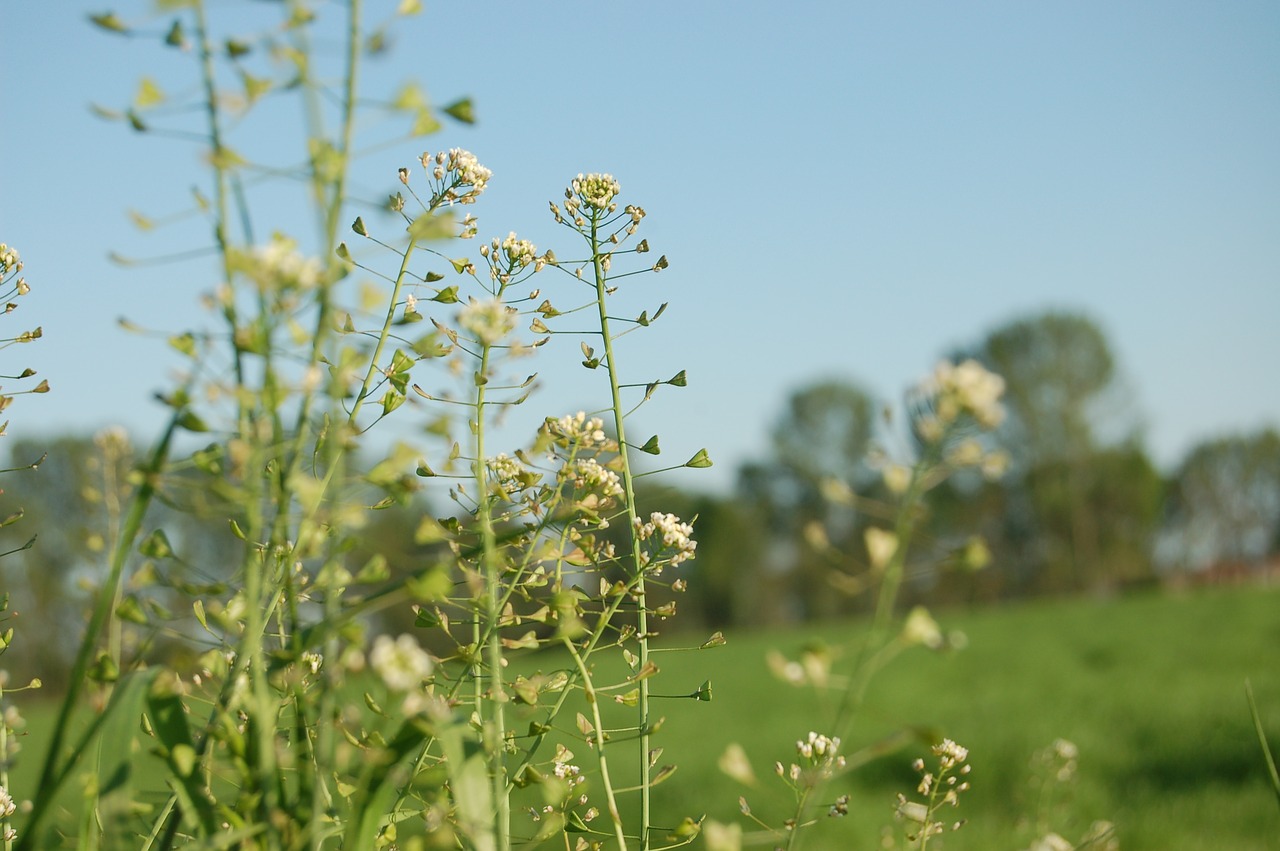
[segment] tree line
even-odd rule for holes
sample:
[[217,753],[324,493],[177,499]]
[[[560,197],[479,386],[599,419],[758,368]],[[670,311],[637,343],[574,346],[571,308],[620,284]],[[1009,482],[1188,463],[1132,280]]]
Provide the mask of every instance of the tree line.
[[[1098,324],[1082,314],[1051,312],[1009,321],[972,346],[948,353],[953,361],[972,358],[1004,377],[1007,417],[983,450],[1007,460],[1002,469],[956,475],[929,493],[924,539],[911,566],[907,602],[974,603],[1059,594],[1114,593],[1228,561],[1247,570],[1280,554],[1280,435],[1273,429],[1209,440],[1193,448],[1177,468],[1163,475],[1151,461],[1112,350]],[[670,602],[679,606],[681,627],[776,624],[857,614],[871,605],[859,584],[868,563],[864,532],[891,517],[896,467],[913,453],[912,402],[897,414],[851,379],[835,379],[800,387],[786,399],[762,456],[741,466],[730,493],[675,491],[654,484],[638,500],[696,520],[697,557],[682,566],[689,590]],[[4,549],[15,549],[34,534],[38,541],[5,564],[5,588],[23,619],[26,650],[14,660],[44,674],[64,668],[81,614],[134,476],[135,453],[124,434],[110,431],[94,437],[67,435],[46,441],[27,438],[10,444],[11,467],[39,466],[10,484],[11,492],[0,495],[0,517],[26,516],[5,533]],[[140,553],[135,571],[171,573],[145,601],[159,611],[176,610],[225,579],[207,568],[228,545],[227,506],[200,505],[209,495],[177,488],[152,525],[168,530],[163,560]],[[433,544],[414,534],[433,507],[410,498],[368,513],[367,538],[378,545],[348,553],[353,573],[383,559],[376,569],[409,574],[432,556]],[[379,615],[386,629],[411,628],[413,613],[388,611]],[[164,652],[167,636],[156,633],[153,652]]]

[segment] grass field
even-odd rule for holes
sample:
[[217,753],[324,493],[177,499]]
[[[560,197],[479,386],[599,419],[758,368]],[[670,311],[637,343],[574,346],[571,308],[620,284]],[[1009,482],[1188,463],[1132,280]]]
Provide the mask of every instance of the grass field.
[[[937,654],[918,648],[897,659],[875,682],[851,746],[864,745],[906,724],[928,725],[970,748],[972,789],[955,814],[969,823],[945,841],[948,849],[1018,849],[1031,841],[1018,822],[1036,811],[1028,770],[1031,754],[1061,736],[1079,745],[1079,770],[1067,819],[1054,822],[1058,831],[1075,840],[1095,818],[1112,821],[1125,851],[1165,849],[1280,849],[1280,809],[1270,787],[1242,688],[1250,678],[1274,749],[1280,742],[1280,591],[1247,589],[1106,601],[1045,602],[976,612],[938,615],[945,629],[963,629],[970,643],[961,653]],[[776,633],[731,635],[727,647],[697,655],[671,654],[663,670],[677,679],[682,668],[695,686],[704,671],[715,677],[715,700],[688,712],[672,712],[665,732],[669,751],[682,767],[658,792],[670,804],[696,801],[721,820],[736,816],[738,794],[746,794],[755,812],[764,811],[781,787],[769,771],[774,759],[789,761],[791,743],[830,717],[813,693],[780,684],[768,672],[762,657],[773,646],[791,654],[815,637],[833,647],[849,645],[857,627],[835,625]],[[911,759],[926,752],[920,746],[867,766],[850,779],[851,818],[825,821],[810,848],[875,848],[881,826],[890,822],[895,792],[910,792],[918,778],[908,767]],[[763,791],[751,791],[717,775],[715,760],[729,741],[741,742],[752,757]]]
[[[1023,849],[1032,838],[1023,820],[1037,812],[1028,768],[1031,754],[1061,736],[1079,745],[1079,769],[1066,810],[1053,820],[1053,828],[1075,840],[1095,818],[1114,822],[1123,851],[1280,849],[1280,807],[1270,790],[1242,688],[1250,678],[1273,746],[1280,745],[1280,590],[1258,588],[1094,601],[1053,601],[971,612],[938,613],[945,630],[960,629],[969,637],[965,650],[938,654],[916,647],[881,672],[845,749],[849,752],[911,724],[934,729],[970,748],[972,788],[954,815],[969,822],[937,847],[952,849]],[[656,740],[665,750],[660,763],[678,763],[678,772],[655,790],[656,811],[662,818],[706,814],[723,821],[739,819],[737,797],[745,793],[754,811],[776,823],[788,813],[790,795],[772,773],[773,761],[793,759],[793,742],[811,730],[827,733],[833,708],[820,694],[782,684],[771,675],[763,659],[772,648],[793,656],[807,643],[819,640],[837,652],[857,639],[858,624],[832,624],[781,631],[730,633],[728,645],[695,653],[659,653],[661,691],[691,692],[708,677],[714,682],[714,700],[659,702],[658,712],[667,718]],[[851,793],[850,817],[823,820],[805,842],[809,849],[878,849],[881,827],[891,823],[896,792],[909,792],[918,780],[909,763],[927,751],[921,743],[867,765],[837,783],[833,794]],[[31,727],[13,782],[20,796],[40,752],[52,711],[29,707]],[[730,741],[745,746],[761,782],[756,789],[740,786],[717,770],[716,761]],[[578,746],[582,763],[591,763],[586,747]]]

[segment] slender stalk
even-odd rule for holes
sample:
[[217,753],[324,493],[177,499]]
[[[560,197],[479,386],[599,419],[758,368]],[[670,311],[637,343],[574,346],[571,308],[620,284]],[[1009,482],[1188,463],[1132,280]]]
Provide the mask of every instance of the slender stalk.
[[[599,228],[605,212],[594,208],[591,217],[589,241],[591,249],[599,324],[610,386],[612,408],[622,467],[622,479],[627,517],[627,527],[632,539],[631,551],[633,595],[637,603],[637,637],[639,645],[639,664],[641,671],[647,667],[649,660],[649,640],[647,624],[647,602],[640,547],[635,535],[637,517],[634,483],[627,446],[624,411],[616,362],[606,305],[608,279]],[[642,851],[649,848],[649,828],[651,816],[650,718],[650,682],[648,676],[639,682],[639,717],[641,825],[640,838]]]
[[[495,804],[496,837],[499,849],[509,849],[511,824],[510,797],[505,770],[505,707],[506,697],[503,679],[503,653],[499,628],[502,594],[500,568],[494,531],[485,452],[486,422],[486,385],[492,348],[488,343],[482,343],[475,404],[475,454],[473,469],[477,492],[477,517],[482,539],[481,563],[484,576],[487,638],[484,652],[487,658],[489,697],[492,707],[492,741],[488,743],[490,781],[492,785]],[[478,689],[482,681],[484,664],[476,663],[476,680]],[[482,650],[477,642],[477,657]],[[477,702],[477,712],[482,704]]]
[[[590,741],[596,752],[606,796],[607,804],[618,845],[619,851],[625,851],[627,844],[622,821],[609,771],[605,745],[605,733],[596,693],[589,673],[582,658],[570,639],[563,638],[562,642],[573,658],[581,680],[587,702],[591,711],[595,729]],[[648,845],[643,835],[647,833],[647,825],[643,826],[642,844]]]

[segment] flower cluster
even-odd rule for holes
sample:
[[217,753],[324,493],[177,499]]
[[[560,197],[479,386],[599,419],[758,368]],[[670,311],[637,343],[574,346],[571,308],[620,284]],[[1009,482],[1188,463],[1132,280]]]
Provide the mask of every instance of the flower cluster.
[[593,459],[576,459],[570,470],[575,489],[597,494],[607,499],[620,498],[624,493],[620,477],[615,472],[604,467]]
[[454,148],[446,152],[424,153],[420,159],[422,165],[439,185],[438,199],[451,203],[472,204],[485,189],[492,174],[491,170],[481,165],[475,155],[463,149]]
[[395,639],[383,634],[376,639],[369,656],[369,664],[391,691],[407,692],[421,686],[423,680],[430,676],[434,665],[429,654],[423,650],[411,635],[403,634]]
[[518,493],[533,483],[533,476],[518,459],[510,457],[504,452],[486,461],[488,470],[499,490],[508,496]]
[[[7,284],[12,276],[22,271],[23,265],[19,252],[6,244],[0,242],[0,285]],[[25,278],[19,277],[16,282],[14,292],[19,296],[27,294],[30,290]]]
[[13,271],[21,271],[23,265],[18,251],[4,243],[0,243],[0,274],[7,274]]
[[531,266],[534,272],[541,271],[546,261],[536,255],[536,246],[528,240],[518,239],[513,231],[505,239],[493,238],[490,243],[481,246],[480,253],[488,261],[490,269],[490,279],[498,281],[505,285],[511,282],[515,274]]
[[461,310],[458,316],[459,324],[474,335],[477,340],[486,345],[493,345],[515,329],[516,323],[516,311],[508,307],[498,298],[481,301],[472,298],[466,307]]
[[775,762],[775,772],[793,783],[804,781],[807,785],[813,785],[832,776],[836,771],[844,769],[846,765],[845,757],[838,753],[841,742],[840,737],[830,737],[810,731],[806,739],[796,740],[796,751],[801,760],[785,769],[781,762]]
[[620,193],[620,183],[610,174],[591,173],[586,175],[580,174],[571,182],[570,187],[566,192],[566,209],[571,213],[576,215],[579,206],[583,205],[598,210],[611,210],[614,197]]
[[[694,556],[698,544],[691,538],[693,531],[692,526],[681,521],[676,515],[653,512],[647,522],[635,518],[636,535],[639,541],[651,543],[642,549],[640,556],[642,566],[648,568],[652,566],[654,574],[659,574],[664,564],[668,564],[674,567]],[[669,553],[664,560],[660,561],[655,557]]]
[[244,272],[264,290],[277,288],[284,289],[309,289],[319,284],[323,270],[321,263],[315,257],[307,257],[299,252],[296,241],[278,233],[273,235],[269,244],[254,248],[246,259]]
[[607,436],[603,429],[603,420],[598,417],[586,418],[585,412],[580,411],[573,415],[567,415],[557,420],[548,418],[546,425],[549,434],[585,449],[604,447],[607,443]]
[[[6,788],[0,785],[0,820],[8,819],[16,810],[16,804],[11,795]],[[6,824],[0,834],[0,841],[7,843],[11,842],[16,839],[17,835],[15,830]]]
[[[926,770],[924,759],[915,759],[913,767],[922,777],[915,791],[924,798],[923,802],[910,801],[902,793],[897,796],[896,816],[917,826],[906,834],[909,841],[921,841],[944,832],[948,827],[935,818],[938,809],[944,805],[958,806],[959,795],[970,788],[968,781],[963,779],[970,773],[970,767],[967,762],[968,750],[949,739],[945,739],[940,743],[932,747],[932,752],[938,759],[937,773]],[[951,830],[958,830],[963,824],[963,820],[951,824]]]
[[968,414],[985,429],[996,428],[1004,420],[1005,412],[1000,400],[1005,388],[1003,377],[989,371],[976,360],[970,359],[957,365],[947,361],[940,362],[935,369],[933,376],[925,382],[922,391],[933,399],[938,425],[944,428],[959,419],[962,414]]

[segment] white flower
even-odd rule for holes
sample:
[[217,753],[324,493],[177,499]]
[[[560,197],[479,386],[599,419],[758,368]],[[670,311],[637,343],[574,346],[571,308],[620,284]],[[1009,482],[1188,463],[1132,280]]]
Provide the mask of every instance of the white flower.
[[16,809],[16,805],[10,793],[2,786],[0,786],[0,817],[6,818],[12,815]]
[[391,691],[408,691],[419,687],[424,679],[430,675],[433,665],[430,655],[425,652],[411,635],[403,634],[395,639],[382,635],[377,638],[369,655],[369,664]]
[[514,330],[516,323],[516,314],[499,299],[480,301],[472,298],[458,315],[458,321],[461,326],[472,333],[482,343],[492,345]]
[[975,360],[970,359],[956,365],[944,360],[938,364],[931,379],[922,386],[922,390],[934,398],[934,405],[939,418],[944,424],[953,422],[963,413],[969,414],[984,428],[991,429],[999,425],[1003,420],[1005,412],[999,400],[1005,390],[1005,383],[1002,377],[989,371]]
[[586,449],[606,444],[607,437],[603,429],[603,420],[598,417],[593,417],[587,421],[585,412],[580,411],[573,415],[567,415],[557,420],[548,420],[547,424],[552,433],[564,438]]
[[529,477],[526,469],[520,461],[503,453],[487,460],[486,465],[490,473],[503,493],[509,495],[517,493],[526,487]]
[[316,258],[303,256],[298,250],[297,243],[281,234],[273,234],[270,244],[256,248],[250,253],[251,265],[248,271],[249,276],[262,287],[298,288],[305,289],[314,287],[319,281],[324,268]]
[[23,267],[19,252],[15,249],[10,247],[6,244],[0,242],[0,274],[7,274],[12,271],[21,271]]
[[600,210],[608,210],[615,196],[620,193],[620,186],[617,180],[610,174],[591,173],[586,175],[580,174],[571,183],[572,191],[582,203]]
[[578,489],[597,493],[607,498],[620,498],[625,494],[619,476],[613,471],[605,468],[593,459],[577,459],[571,469],[574,485]]
[[897,552],[899,544],[898,536],[894,533],[877,527],[868,527],[864,533],[864,539],[870,562],[873,568],[880,570],[884,569]]
[[515,232],[510,232],[507,238],[499,244],[511,266],[526,266],[533,264],[536,254],[536,247],[531,241],[516,238]]
[[451,203],[470,204],[483,192],[493,173],[480,164],[473,153],[455,147],[448,152],[424,153],[420,159],[423,166],[431,175],[434,180],[441,184],[437,198]]
[[934,754],[940,758],[940,766],[944,771],[948,771],[957,765],[967,760],[968,750],[949,739],[944,739],[940,744],[933,746],[932,750]]
[[933,649],[941,648],[945,642],[938,624],[923,606],[916,606],[909,613],[904,624],[901,640],[910,645],[920,644]]
[[694,556],[698,544],[691,538],[693,531],[692,526],[681,521],[676,515],[653,512],[648,522],[643,522],[637,517],[635,521],[637,537],[641,542],[648,541],[654,542],[641,551],[641,562],[646,568],[656,561],[655,556],[667,554],[665,559],[654,568],[654,573],[660,573],[663,564],[675,566]]

